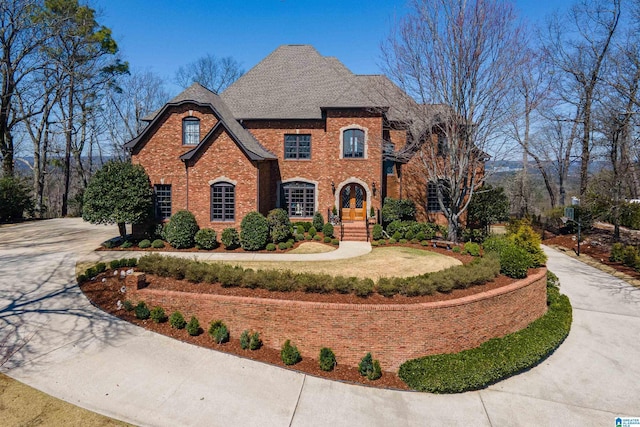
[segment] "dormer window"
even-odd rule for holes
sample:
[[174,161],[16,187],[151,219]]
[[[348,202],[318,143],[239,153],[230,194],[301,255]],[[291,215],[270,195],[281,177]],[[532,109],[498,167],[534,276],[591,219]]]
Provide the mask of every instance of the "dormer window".
[[365,131],[358,129],[348,129],[343,132],[343,158],[364,158],[365,136]]
[[183,145],[197,145],[200,140],[200,120],[196,118],[192,117],[187,118],[183,119]]

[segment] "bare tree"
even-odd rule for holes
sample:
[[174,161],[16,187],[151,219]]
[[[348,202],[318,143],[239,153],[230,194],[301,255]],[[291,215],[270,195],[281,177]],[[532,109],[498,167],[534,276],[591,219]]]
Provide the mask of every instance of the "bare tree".
[[1,50],[0,65],[0,154],[2,158],[2,171],[5,176],[13,176],[14,170],[14,141],[13,130],[25,117],[18,112],[16,105],[16,96],[27,77],[41,66],[39,62],[33,60],[35,54],[47,37],[42,27],[34,18],[39,12],[40,2],[32,0],[13,0],[0,2],[0,46]]
[[189,87],[192,83],[197,82],[209,89],[217,93],[221,92],[243,75],[244,71],[239,63],[233,58],[229,56],[219,58],[212,54],[208,54],[184,66],[180,66],[175,75],[175,83],[184,88]]
[[621,0],[579,0],[564,17],[554,16],[548,23],[543,50],[545,57],[549,59],[554,67],[563,77],[563,99],[567,106],[572,106],[574,112],[571,117],[578,123],[581,134],[580,196],[586,193],[589,178],[588,171],[592,146],[593,114],[594,104],[597,100],[597,92],[612,44],[621,17]]
[[[449,223],[449,238],[457,241],[461,217],[466,210],[473,193],[485,181],[484,166],[488,153],[496,155],[502,142],[500,131],[507,123],[513,111],[513,94],[520,68],[525,61],[523,33],[510,3],[496,0],[474,0],[470,1],[450,0],[413,0],[411,13],[402,20],[383,48],[387,73],[423,107],[416,110],[415,121],[422,125],[411,127],[409,150],[414,150],[419,159],[425,181],[436,183],[439,203]],[[441,107],[425,108],[426,104],[437,104]]]

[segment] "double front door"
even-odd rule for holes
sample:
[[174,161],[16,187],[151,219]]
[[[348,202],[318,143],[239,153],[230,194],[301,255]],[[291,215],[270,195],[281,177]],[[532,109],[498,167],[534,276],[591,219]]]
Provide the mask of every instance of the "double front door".
[[348,220],[366,220],[366,193],[362,185],[354,183],[345,185],[342,189],[340,194],[341,206],[341,218],[343,221]]

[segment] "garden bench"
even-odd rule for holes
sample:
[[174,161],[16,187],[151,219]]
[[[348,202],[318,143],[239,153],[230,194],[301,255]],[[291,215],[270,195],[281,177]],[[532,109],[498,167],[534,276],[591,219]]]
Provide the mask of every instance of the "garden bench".
[[455,244],[455,242],[438,239],[432,239],[431,242],[434,248],[441,247],[443,247],[447,249],[447,250],[451,250],[452,248]]

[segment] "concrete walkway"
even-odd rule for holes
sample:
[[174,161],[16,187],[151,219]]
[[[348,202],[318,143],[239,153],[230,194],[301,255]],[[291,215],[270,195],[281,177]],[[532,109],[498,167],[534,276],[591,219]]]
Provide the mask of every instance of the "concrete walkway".
[[200,348],[151,333],[106,314],[90,305],[73,282],[75,260],[88,255],[96,243],[113,235],[114,227],[94,227],[77,220],[53,220],[0,228],[0,370],[18,380],[76,405],[139,425],[168,426],[325,426],[383,426],[464,425],[497,426],[614,425],[615,416],[640,416],[640,339],[640,290],[550,249],[548,267],[561,278],[562,291],[570,296],[574,307],[574,324],[568,339],[554,354],[534,369],[481,391],[454,395],[438,395],[377,389],[338,383]]

